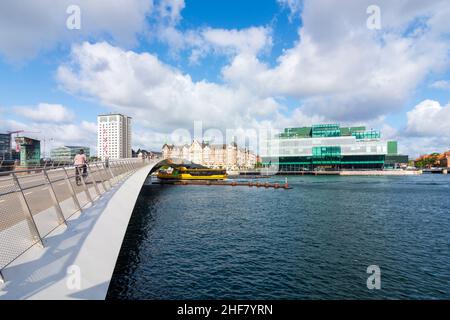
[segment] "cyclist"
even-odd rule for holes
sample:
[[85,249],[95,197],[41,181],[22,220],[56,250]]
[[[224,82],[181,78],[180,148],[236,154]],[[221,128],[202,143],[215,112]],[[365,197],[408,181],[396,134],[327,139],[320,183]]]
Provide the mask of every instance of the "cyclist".
[[79,153],[75,156],[74,161],[75,169],[76,171],[76,175],[77,185],[79,185],[80,177],[80,172],[82,171],[83,178],[87,176],[87,159],[83,149],[80,149]]

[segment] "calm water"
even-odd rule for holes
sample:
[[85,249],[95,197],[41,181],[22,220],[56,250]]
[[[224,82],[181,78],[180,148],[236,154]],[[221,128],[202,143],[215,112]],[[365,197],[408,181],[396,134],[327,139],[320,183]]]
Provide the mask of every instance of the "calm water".
[[[418,177],[289,177],[293,190],[269,190],[244,187],[194,186],[153,186],[143,189],[135,208],[119,258],[108,296],[113,299],[369,299],[376,298],[399,299],[450,299],[450,176],[436,175],[425,175]],[[378,265],[381,269],[381,290],[367,290],[368,265]],[[278,182],[285,179],[277,176]]]

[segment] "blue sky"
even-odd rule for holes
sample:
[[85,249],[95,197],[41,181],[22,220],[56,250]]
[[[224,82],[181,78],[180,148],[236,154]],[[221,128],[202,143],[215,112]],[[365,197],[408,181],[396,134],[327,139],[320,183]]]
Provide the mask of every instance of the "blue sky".
[[[108,112],[121,112],[134,117],[134,147],[157,149],[178,129],[192,130],[194,121],[202,121],[205,129],[256,129],[269,126],[275,128],[309,125],[318,122],[331,122],[352,125],[361,124],[380,129],[386,139],[399,139],[401,151],[414,156],[422,153],[450,150],[450,75],[449,71],[450,29],[446,20],[450,13],[450,4],[446,1],[379,1],[381,24],[379,29],[368,29],[366,22],[370,15],[365,11],[372,1],[230,0],[226,1],[188,0],[116,0],[113,5],[108,1],[74,1],[26,0],[19,4],[12,0],[0,2],[0,131],[24,129],[39,133],[29,134],[50,141],[49,147],[64,144],[84,144],[96,148],[96,115]],[[77,4],[81,11],[81,30],[66,29],[67,6]]]

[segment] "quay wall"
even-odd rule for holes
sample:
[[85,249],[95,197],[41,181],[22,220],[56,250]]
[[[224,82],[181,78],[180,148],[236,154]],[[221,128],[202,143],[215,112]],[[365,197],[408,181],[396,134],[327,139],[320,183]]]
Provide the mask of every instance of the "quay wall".
[[373,171],[341,171],[340,170],[339,175],[344,176],[404,176],[417,175],[421,175],[423,171],[419,170],[413,170],[415,171],[409,170],[375,170]]

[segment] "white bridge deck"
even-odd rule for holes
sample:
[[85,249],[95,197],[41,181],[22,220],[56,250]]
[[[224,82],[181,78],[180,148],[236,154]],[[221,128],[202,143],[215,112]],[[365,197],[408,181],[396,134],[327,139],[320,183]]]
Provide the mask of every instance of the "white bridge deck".
[[45,248],[36,245],[2,271],[6,282],[0,285],[0,300],[23,299],[105,299],[127,227],[137,199],[144,182],[153,166],[149,164],[136,172],[124,181],[106,193],[91,206],[76,214],[67,221],[68,227],[61,225],[45,239]]

